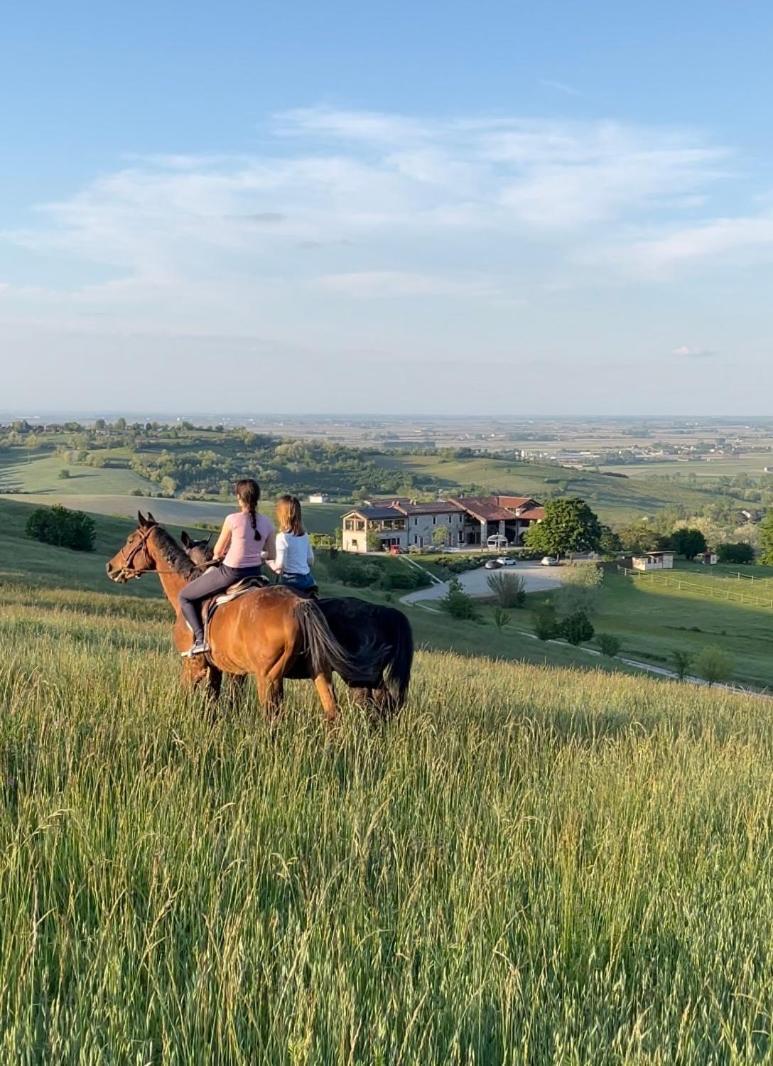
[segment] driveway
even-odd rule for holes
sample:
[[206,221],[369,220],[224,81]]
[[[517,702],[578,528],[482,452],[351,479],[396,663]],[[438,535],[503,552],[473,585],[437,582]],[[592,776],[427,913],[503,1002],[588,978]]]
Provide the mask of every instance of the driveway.
[[[519,575],[524,581],[526,593],[555,589],[561,582],[561,567],[551,568],[532,563],[520,563],[514,567],[491,570],[487,570],[482,566],[478,569],[465,572],[458,576],[464,593],[476,598],[493,598],[487,583],[488,576],[495,573],[507,573]],[[443,582],[408,594],[400,599],[405,603],[440,599],[445,596],[448,590],[448,582]]]

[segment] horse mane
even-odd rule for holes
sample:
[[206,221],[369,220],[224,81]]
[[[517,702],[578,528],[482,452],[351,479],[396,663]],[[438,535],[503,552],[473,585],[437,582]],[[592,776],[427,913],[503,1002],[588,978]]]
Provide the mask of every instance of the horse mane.
[[190,577],[196,568],[188,556],[173,537],[161,525],[155,525],[155,542],[166,564],[172,569],[186,577]]

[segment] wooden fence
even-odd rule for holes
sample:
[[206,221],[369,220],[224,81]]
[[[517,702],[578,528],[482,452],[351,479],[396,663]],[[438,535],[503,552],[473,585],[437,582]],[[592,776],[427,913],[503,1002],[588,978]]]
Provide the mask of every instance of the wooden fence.
[[723,588],[693,581],[660,571],[656,572],[649,572],[634,570],[618,565],[618,571],[627,576],[633,577],[643,581],[649,580],[682,590],[695,592],[721,600],[760,607],[773,609],[773,599],[750,596],[744,592],[729,588]]

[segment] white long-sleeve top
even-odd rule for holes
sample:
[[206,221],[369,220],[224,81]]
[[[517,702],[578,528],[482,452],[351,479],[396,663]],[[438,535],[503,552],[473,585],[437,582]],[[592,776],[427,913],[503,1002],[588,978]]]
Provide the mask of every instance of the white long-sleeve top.
[[277,573],[296,574],[305,575],[310,572],[310,568],[314,561],[314,555],[307,533],[298,536],[287,532],[277,532],[275,540],[275,558],[266,560],[267,564]]

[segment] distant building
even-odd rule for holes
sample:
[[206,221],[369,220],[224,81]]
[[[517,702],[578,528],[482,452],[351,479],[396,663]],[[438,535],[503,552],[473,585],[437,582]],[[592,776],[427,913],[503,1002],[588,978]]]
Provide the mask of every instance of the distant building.
[[653,551],[637,556],[632,557],[632,568],[636,570],[648,572],[669,569],[673,569],[674,559],[674,552],[670,551]]
[[[398,497],[389,501],[373,501],[343,516],[343,551],[364,552],[368,550],[368,543],[377,540],[382,551],[394,548],[402,550],[426,548],[439,543],[455,548],[467,546],[484,547],[490,539],[496,539],[498,544],[520,545],[529,526],[544,519],[544,509],[531,497],[502,496],[462,497],[423,503]],[[438,536],[438,529],[444,530],[444,536]]]
[[329,494],[318,492],[309,494],[308,501],[311,504],[319,504],[328,503],[330,499]]

